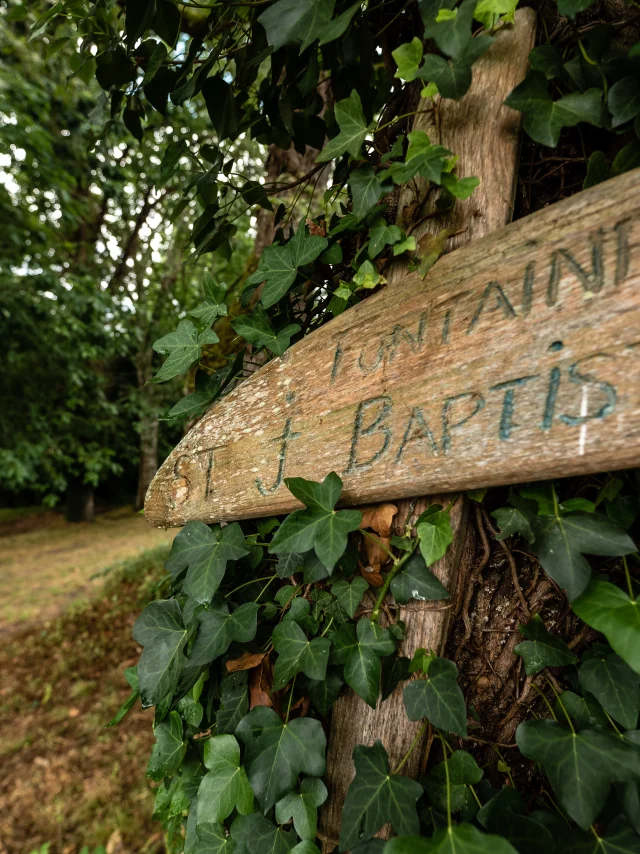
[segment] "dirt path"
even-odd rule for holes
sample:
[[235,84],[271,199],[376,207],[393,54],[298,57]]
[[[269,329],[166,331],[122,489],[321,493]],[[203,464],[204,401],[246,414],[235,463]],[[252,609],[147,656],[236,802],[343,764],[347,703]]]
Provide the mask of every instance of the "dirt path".
[[95,523],[87,524],[69,524],[59,517],[42,529],[1,537],[0,542],[0,634],[34,620],[46,622],[74,603],[85,599],[99,589],[104,580],[100,575],[101,571],[119,561],[136,555],[145,550],[171,541],[177,530],[161,531],[150,528],[141,516],[129,510],[120,510],[100,515]]

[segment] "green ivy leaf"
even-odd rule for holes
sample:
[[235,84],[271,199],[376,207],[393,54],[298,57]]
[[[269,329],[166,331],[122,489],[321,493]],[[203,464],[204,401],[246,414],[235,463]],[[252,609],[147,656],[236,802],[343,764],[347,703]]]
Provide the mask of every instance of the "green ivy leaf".
[[407,716],[414,721],[426,718],[437,728],[445,731],[452,732],[465,737],[467,733],[466,718],[466,708],[463,695],[457,683],[458,671],[457,666],[451,661],[437,657],[430,661],[427,679],[419,679],[408,684],[404,690],[404,703]]
[[169,355],[158,372],[153,378],[154,382],[165,382],[183,373],[199,360],[202,347],[208,344],[214,344],[219,342],[219,338],[213,330],[204,330],[200,333],[192,321],[184,319],[179,322],[177,329],[154,342],[153,348],[156,352]]
[[611,88],[608,94],[607,103],[612,116],[612,126],[615,128],[635,118],[640,112],[640,82],[636,76],[629,76],[617,81]]
[[126,681],[133,690],[130,695],[114,716],[105,726],[105,728],[116,726],[121,722],[131,709],[140,695],[137,673],[137,667],[133,666],[125,669],[124,673]]
[[216,731],[221,734],[234,733],[238,724],[247,713],[249,704],[247,691],[248,675],[245,670],[225,675],[221,682],[221,700],[220,707],[216,714]]
[[[339,656],[344,663],[344,678],[347,683],[371,708],[375,708],[380,689],[381,671],[381,656],[388,655],[395,651],[395,644],[388,630],[380,627],[377,623],[372,623],[368,618],[363,618],[356,624],[356,639],[350,646],[342,648]],[[333,644],[335,636],[340,635],[340,630],[333,634],[331,639]],[[351,631],[353,626],[348,626]]]
[[586,10],[593,4],[594,0],[558,0],[558,14],[569,18],[574,19],[578,13]]
[[425,131],[411,131],[407,137],[409,142],[405,163],[392,163],[386,172],[380,174],[381,178],[385,178],[388,173],[395,183],[401,184],[406,183],[418,175],[439,185],[441,181],[446,162],[451,156],[451,152],[440,145],[431,143]]
[[404,604],[412,599],[422,601],[444,599],[449,597],[447,590],[432,572],[428,569],[422,556],[414,554],[409,559],[402,569],[391,581],[391,592],[398,603]]
[[431,565],[444,556],[453,539],[449,513],[441,510],[428,508],[418,521],[416,528],[417,533],[420,538],[419,548],[427,567]]
[[599,127],[602,123],[602,91],[598,89],[590,89],[583,93],[573,93],[565,96],[554,102],[548,92],[548,84],[544,73],[531,70],[523,82],[512,91],[505,101],[506,105],[524,113],[524,129],[533,140],[549,147],[556,147],[562,127],[572,127],[583,121]]
[[480,0],[475,7],[473,15],[475,20],[479,21],[487,30],[493,29],[499,22],[508,23],[513,23],[518,0]]
[[246,745],[245,766],[251,786],[264,811],[269,809],[288,792],[294,788],[298,775],[302,772],[310,776],[323,776],[325,769],[325,759],[326,739],[320,722],[309,718],[297,718],[286,723],[270,708],[257,706],[240,723],[235,733]]
[[249,854],[286,854],[296,846],[297,838],[295,831],[291,830],[288,831],[275,825],[262,815],[252,826],[246,843]]
[[251,314],[241,315],[234,319],[231,324],[233,329],[250,343],[257,347],[265,347],[275,355],[282,356],[290,344],[290,338],[302,329],[299,324],[290,324],[277,333],[273,328],[266,313],[262,307],[257,305]]
[[635,545],[629,536],[605,517],[597,514],[586,516],[541,516],[537,527],[534,551],[541,564],[550,577],[566,590],[569,600],[573,600],[585,590],[591,574],[591,568],[582,553],[609,556],[625,555],[635,552]]
[[626,729],[631,730],[636,728],[640,711],[640,676],[631,669],[618,655],[612,654],[603,658],[595,657],[588,659],[581,664],[578,672],[580,683],[584,691],[592,694],[609,715]]
[[500,836],[483,833],[471,824],[462,823],[438,830],[431,839],[417,837],[392,839],[386,844],[383,854],[437,854],[483,854],[517,854],[516,849],[505,839]]
[[586,830],[594,821],[606,801],[612,781],[640,781],[640,753],[630,749],[621,739],[606,732],[586,730],[575,734],[561,724],[547,720],[521,722],[516,733],[516,740],[520,750],[526,757],[540,762],[548,776],[554,791],[561,805],[579,826]]
[[326,717],[329,713],[334,704],[340,696],[344,682],[339,668],[329,667],[324,680],[317,682],[311,680],[308,684],[309,694],[312,704],[321,716]]
[[577,729],[587,729],[596,726],[606,727],[608,722],[605,714],[599,703],[592,697],[582,697],[570,691],[563,691],[555,705],[557,717],[562,721],[566,711]]
[[370,260],[365,260],[358,269],[353,278],[353,282],[358,288],[371,289],[386,281],[380,274],[374,264]]
[[438,91],[443,97],[458,100],[466,94],[472,82],[472,75],[471,64],[465,60],[447,60],[436,54],[429,54],[425,59],[424,64],[420,70],[419,77],[436,85]]
[[347,151],[354,158],[358,157],[369,128],[363,113],[361,100],[358,93],[354,88],[348,98],[338,102],[335,106],[335,118],[341,132],[328,142],[316,158],[316,162],[326,162],[336,158]]
[[300,627],[292,618],[284,620],[275,627],[272,636],[274,649],[279,653],[274,670],[273,690],[281,690],[297,673],[302,672],[312,680],[324,680],[330,649],[330,641],[324,637],[313,638],[310,642]]
[[409,668],[410,660],[406,657],[397,655],[388,657],[384,660],[382,666],[381,689],[381,697],[383,701],[387,699],[395,689],[400,682],[406,681],[409,677]]
[[147,605],[134,624],[133,637],[144,648],[137,669],[141,699],[143,708],[160,703],[164,698],[173,693],[177,685],[182,668],[185,663],[184,650],[187,638],[187,632],[183,625],[180,607],[175,599],[154,601]]
[[190,854],[233,854],[236,850],[235,844],[231,838],[227,836],[223,825],[217,822],[209,821],[203,821],[198,824],[195,832],[196,836],[195,846],[191,849]]
[[397,833],[411,834],[419,832],[419,824],[416,803],[423,790],[416,781],[397,774],[391,774],[388,756],[380,740],[370,747],[358,745],[352,750],[355,767],[355,777],[348,790],[343,809],[340,836],[340,851],[346,851],[355,847],[360,842],[368,839],[381,827],[389,821]]
[[197,602],[204,604],[210,602],[217,591],[225,572],[228,561],[235,561],[249,553],[239,524],[234,522],[224,527],[216,526],[212,529],[200,521],[189,521],[175,537],[166,567],[174,580],[188,567],[184,588]]
[[302,780],[299,791],[290,793],[278,802],[275,807],[275,816],[278,824],[285,824],[292,820],[296,832],[302,840],[315,840],[317,829],[317,809],[326,801],[328,794],[326,787],[320,778],[308,777]]
[[638,835],[632,826],[620,815],[610,823],[602,837],[593,831],[595,838],[590,837],[580,849],[585,854],[637,854],[639,845]]
[[418,68],[422,60],[423,54],[423,48],[421,40],[415,36],[412,41],[401,45],[391,53],[397,65],[397,70],[394,76],[409,82],[414,80],[418,75]]
[[572,602],[573,611],[588,625],[604,634],[613,650],[619,654],[624,661],[638,673],[640,673],[640,607],[638,602],[615,585],[599,579],[592,579],[584,593]]
[[423,782],[427,794],[431,803],[446,812],[448,803],[453,812],[457,812],[472,802],[473,797],[468,787],[479,783],[483,776],[483,772],[470,754],[462,750],[457,750],[452,753],[448,760],[435,766]]
[[575,663],[578,659],[569,649],[563,641],[548,632],[539,614],[535,614],[528,624],[519,626],[519,631],[527,639],[515,647],[514,652],[523,658],[525,665],[525,671],[528,676],[533,675],[550,666],[565,666]]
[[383,217],[379,217],[374,221],[369,230],[369,240],[368,253],[371,258],[375,258],[382,250],[385,246],[394,244],[401,240],[403,232],[397,225],[389,225]]
[[361,577],[356,577],[351,583],[344,581],[337,581],[332,584],[331,591],[350,618],[353,619],[365,593],[369,586],[365,579]]
[[298,268],[313,262],[328,246],[327,238],[310,234],[305,223],[301,222],[295,235],[286,243],[282,245],[271,244],[265,248],[260,257],[258,268],[246,281],[247,285],[265,283],[261,295],[261,302],[264,308],[269,308],[280,300],[294,283],[298,273]]
[[299,843],[291,850],[291,854],[321,854],[320,850],[314,843],[309,840],[304,840]]
[[160,781],[166,777],[172,777],[178,769],[185,755],[187,743],[183,738],[183,726],[181,718],[177,711],[172,711],[167,719],[154,727],[154,733],[156,741],[147,768],[147,777],[156,781]]
[[278,0],[257,18],[265,28],[268,43],[276,50],[286,44],[299,43],[301,53],[309,47],[319,37],[321,45],[339,38],[346,30],[360,4],[355,4],[338,17],[332,20],[334,4],[331,0]]
[[217,317],[227,316],[227,307],[225,303],[225,289],[217,285],[207,273],[204,280],[203,286],[206,298],[204,302],[188,313],[196,318],[203,327],[209,327]]
[[214,604],[211,610],[198,614],[199,629],[189,657],[191,663],[199,665],[209,664],[217,658],[225,653],[233,641],[244,643],[251,641],[255,637],[257,629],[257,613],[260,605],[252,602],[245,603],[230,614],[227,605],[223,602]]
[[493,39],[488,36],[480,36],[473,38],[472,30],[474,11],[478,0],[465,0],[455,11],[456,15],[446,15],[425,27],[424,38],[433,38],[441,51],[454,60],[466,60],[471,63],[481,56],[493,44]]
[[527,507],[527,501],[519,502],[518,506],[506,507],[491,512],[491,514],[496,520],[500,528],[500,533],[497,538],[501,540],[518,533],[524,536],[530,543],[534,541],[535,537],[532,525],[535,524],[535,514],[530,511]]
[[289,478],[284,480],[291,493],[305,505],[305,509],[295,511],[284,520],[272,540],[269,551],[276,554],[287,552],[302,553],[314,548],[317,556],[327,568],[331,571],[346,548],[348,533],[357,529],[362,521],[362,512],[354,510],[334,510],[342,489],[342,479],[332,471],[321,484],[301,478]]
[[239,744],[234,736],[228,734],[215,736],[206,741],[204,748],[204,763],[208,771],[203,778],[198,789],[198,812],[206,817],[206,821],[224,821],[236,808],[241,815],[248,815],[253,811],[254,801],[253,793],[244,769],[241,764]]
[[382,197],[392,189],[393,185],[385,184],[374,171],[371,165],[366,164],[352,171],[348,182],[351,190],[353,201],[353,213],[360,218],[364,218],[369,211],[375,206]]
[[277,557],[278,561],[276,565],[276,571],[280,579],[281,578],[286,578],[292,575],[301,569],[304,561],[304,554],[292,553],[285,553]]

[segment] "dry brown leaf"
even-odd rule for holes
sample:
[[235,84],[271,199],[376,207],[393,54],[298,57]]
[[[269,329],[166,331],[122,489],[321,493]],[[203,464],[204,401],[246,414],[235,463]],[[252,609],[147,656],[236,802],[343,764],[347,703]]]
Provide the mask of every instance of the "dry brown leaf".
[[380,567],[388,563],[391,559],[388,552],[383,546],[390,550],[391,546],[390,541],[390,537],[379,536],[377,542],[369,538],[364,538],[364,548],[366,556],[366,561],[367,565]]
[[307,217],[306,222],[309,229],[310,235],[315,236],[326,237],[326,230],[324,222],[316,223]]
[[390,537],[393,519],[399,509],[394,505],[390,503],[385,503],[362,508],[363,518],[360,527],[362,529],[369,528],[376,532],[382,538]]
[[239,658],[232,660],[228,660],[226,663],[226,668],[229,673],[246,670],[249,670],[259,665],[265,657],[266,653],[252,653],[245,651]]
[[273,701],[270,695],[270,688],[272,683],[273,671],[273,667],[270,658],[267,657],[262,660],[260,664],[249,671],[250,710],[257,706],[262,706],[273,707]]
[[368,583],[374,587],[380,587],[383,585],[384,581],[380,572],[380,564],[374,565],[364,565],[359,562],[359,570],[361,575]]

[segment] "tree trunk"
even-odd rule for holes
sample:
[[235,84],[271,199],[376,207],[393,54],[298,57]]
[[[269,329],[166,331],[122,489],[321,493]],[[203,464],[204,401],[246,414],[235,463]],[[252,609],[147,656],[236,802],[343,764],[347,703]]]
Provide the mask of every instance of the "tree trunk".
[[158,431],[159,425],[157,417],[151,415],[142,417],[139,423],[140,445],[140,456],[136,502],[136,510],[141,510],[144,506],[146,492],[158,468]]
[[95,517],[94,486],[85,483],[78,479],[70,480],[66,508],[66,517],[67,521],[72,523],[87,522],[93,522]]
[[[403,189],[398,204],[397,221],[418,239],[446,228],[460,232],[447,243],[447,251],[504,225],[511,219],[517,171],[520,116],[502,104],[508,93],[523,79],[535,31],[535,13],[528,8],[517,12],[515,25],[501,32],[489,53],[474,66],[472,87],[460,102],[439,99],[419,101],[419,114],[412,129],[425,129],[432,143],[438,143],[459,155],[458,168],[461,176],[478,176],[482,183],[469,200],[457,203],[452,211],[436,218],[432,216],[435,200],[428,183],[420,179]],[[420,725],[409,720],[404,713],[401,684],[377,711],[372,710],[350,690],[333,707],[327,757],[327,785],[330,793],[321,815],[324,854],[338,845],[342,808],[354,771],[351,755],[356,744],[370,744],[379,737],[387,750],[392,770],[410,749]],[[454,599],[456,588],[462,589],[474,572],[474,530],[467,524],[468,502],[463,494],[457,498],[452,510],[453,543],[446,556],[432,568]],[[437,611],[432,603],[412,602],[400,609],[399,617],[407,623],[407,634],[401,653],[409,657],[420,647],[443,653],[452,610]],[[441,497],[398,502],[396,526],[401,532],[408,517],[414,518],[431,502],[446,503],[451,497]],[[424,768],[428,757],[429,734],[424,734],[403,768],[403,773],[416,778]],[[398,262],[392,266],[387,276],[389,287],[406,273],[404,263]]]

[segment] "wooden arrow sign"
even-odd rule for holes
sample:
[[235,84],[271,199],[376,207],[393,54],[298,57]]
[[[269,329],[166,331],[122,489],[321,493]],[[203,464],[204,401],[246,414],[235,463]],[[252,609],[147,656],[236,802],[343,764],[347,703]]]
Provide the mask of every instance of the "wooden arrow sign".
[[640,168],[518,221],[440,259],[424,281],[415,273],[352,308],[274,359],[209,410],[163,463],[149,489],[144,510],[150,524],[175,527],[189,520],[215,521],[248,518],[291,511],[299,505],[285,487],[284,478],[297,475],[318,481],[333,469],[344,479],[344,503],[352,504],[630,467],[640,463]]

